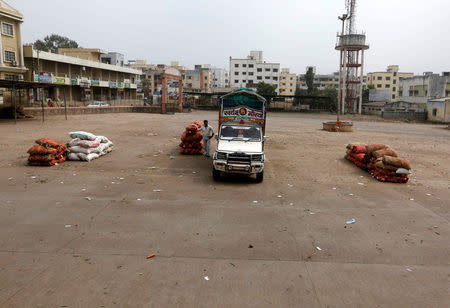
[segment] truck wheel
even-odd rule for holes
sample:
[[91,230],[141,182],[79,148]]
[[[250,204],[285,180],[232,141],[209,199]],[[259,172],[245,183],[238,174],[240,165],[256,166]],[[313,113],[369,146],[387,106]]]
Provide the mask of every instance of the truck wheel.
[[212,173],[214,181],[218,181],[220,180],[220,176],[221,172],[217,170],[213,167],[213,169]]
[[263,182],[264,175],[264,171],[261,172],[256,174],[256,181],[259,183]]

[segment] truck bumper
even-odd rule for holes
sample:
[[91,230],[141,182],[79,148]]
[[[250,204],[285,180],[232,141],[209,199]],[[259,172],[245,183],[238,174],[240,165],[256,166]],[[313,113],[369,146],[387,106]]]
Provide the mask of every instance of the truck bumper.
[[214,169],[220,171],[228,173],[250,174],[256,174],[262,172],[264,169],[264,163],[262,162],[253,163],[249,164],[231,164],[226,161],[215,160],[214,162],[213,160],[213,165]]

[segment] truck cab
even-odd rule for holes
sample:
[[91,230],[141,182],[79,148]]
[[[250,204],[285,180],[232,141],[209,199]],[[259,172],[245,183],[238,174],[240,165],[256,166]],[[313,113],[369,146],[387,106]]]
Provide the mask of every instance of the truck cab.
[[265,123],[265,99],[254,92],[246,89],[239,89],[226,95],[221,98],[221,104],[219,114],[219,133],[216,137],[218,141],[216,150],[213,157],[213,179],[218,181],[223,173],[247,174],[250,175],[255,174],[258,182],[262,182],[264,175],[264,166],[265,160],[264,147],[265,135],[264,137]]

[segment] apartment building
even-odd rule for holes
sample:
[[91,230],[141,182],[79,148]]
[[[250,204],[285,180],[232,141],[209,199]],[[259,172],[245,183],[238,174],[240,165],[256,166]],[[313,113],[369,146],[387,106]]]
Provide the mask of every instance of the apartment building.
[[406,102],[426,104],[428,100],[450,97],[450,72],[443,72],[441,75],[430,72],[423,73],[423,75],[400,79],[399,90],[399,100]]
[[98,61],[89,60],[79,57],[75,57],[35,50],[31,45],[23,46],[25,67],[26,66],[28,70],[25,76],[26,81],[54,84],[54,87],[48,87],[43,94],[43,98],[35,90],[33,94],[33,99],[37,101],[42,99],[49,98],[55,101],[63,101],[63,89],[66,90],[67,100],[74,102],[80,101],[103,100],[107,100],[136,99],[137,82],[142,71],[130,68],[107,64],[100,62],[100,56],[96,57],[97,51],[93,49],[93,54],[89,55],[85,49],[83,53],[87,58],[94,59],[98,59]]
[[212,93],[212,74],[211,69],[206,67],[202,67],[202,65],[195,65],[194,70],[185,70],[181,72],[183,80],[183,89],[190,92],[208,93]]
[[263,60],[263,51],[250,51],[250,55],[244,59],[234,58],[230,57],[230,88],[254,87],[261,82],[272,84],[277,86],[276,92],[279,93],[280,71],[280,63],[270,63]]
[[23,22],[23,15],[4,1],[0,1],[0,22],[1,28],[0,51],[0,79],[17,80],[23,80],[26,69],[24,62],[23,52],[21,40],[21,26]]
[[227,70],[220,68],[214,67],[209,64],[207,64],[203,65],[204,68],[208,68],[211,70],[212,80],[212,89],[220,89],[227,88],[229,83],[229,74]]
[[280,97],[281,96],[288,96],[293,95],[295,94],[296,86],[296,75],[290,72],[289,68],[283,68],[280,75],[279,90]]
[[397,102],[399,98],[399,84],[401,78],[409,78],[414,76],[414,73],[409,73],[399,72],[399,65],[391,65],[387,67],[386,72],[374,72],[368,73],[366,79],[367,85],[373,85],[376,90],[387,90],[391,91],[391,102]]
[[[317,89],[322,90],[326,88],[328,86],[333,86],[337,88],[338,88],[339,82],[339,73],[335,72],[331,74],[315,74],[314,77],[313,84]],[[300,89],[304,89],[305,90],[307,89],[306,78],[306,74],[299,74],[297,77],[297,83]],[[313,71],[315,71],[315,66],[314,69]]]

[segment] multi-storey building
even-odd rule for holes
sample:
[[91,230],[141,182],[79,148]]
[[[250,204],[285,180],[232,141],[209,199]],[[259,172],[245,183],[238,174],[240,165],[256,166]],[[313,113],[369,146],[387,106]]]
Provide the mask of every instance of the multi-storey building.
[[202,66],[205,68],[209,68],[211,70],[212,80],[212,89],[220,89],[227,88],[229,83],[229,75],[227,70],[221,68],[217,68],[210,65],[210,64],[206,64]]
[[426,104],[428,100],[450,97],[450,72],[444,72],[440,75],[427,72],[422,75],[408,78],[401,78],[399,86],[399,100],[405,102]]
[[[339,82],[339,73],[337,72],[332,73],[334,74],[315,74],[314,77],[313,83],[314,87],[319,89],[322,90],[326,88],[328,86],[334,86],[334,87],[338,88]],[[307,89],[306,78],[306,74],[301,74],[297,76],[297,83],[300,89]]]
[[288,96],[293,95],[295,94],[296,86],[296,75],[292,73],[290,73],[289,68],[283,68],[280,75],[279,90],[280,97],[281,96]]
[[195,65],[194,70],[185,70],[181,72],[183,79],[183,89],[193,92],[206,93],[212,93],[212,74],[210,69],[206,67],[202,67],[202,65]]
[[400,79],[413,77],[414,73],[409,73],[399,72],[399,65],[391,65],[387,67],[387,72],[376,72],[368,73],[366,81],[368,85],[373,85],[376,90],[391,90],[391,101],[394,102],[398,101],[399,97],[399,87]]
[[251,51],[249,56],[247,58],[243,59],[234,58],[230,57],[230,74],[229,79],[231,88],[254,87],[261,82],[272,84],[277,86],[276,92],[279,93],[280,65],[279,63],[270,63],[263,61],[263,51]]
[[115,65],[124,67],[124,55],[120,53],[114,52],[109,52],[106,54],[102,54],[101,57],[101,62],[103,63]]
[[4,1],[0,1],[0,24],[1,28],[0,51],[0,79],[22,80],[26,71],[26,66],[25,68],[21,38],[21,25],[23,21],[23,15]]
[[[33,82],[48,83],[54,86],[45,89],[44,98],[40,98],[35,88],[33,95],[33,99],[38,100],[49,98],[55,101],[62,101],[64,93],[62,90],[65,88],[66,98],[71,102],[98,100],[107,100],[136,99],[137,80],[142,72],[135,69],[102,63],[99,56],[98,61],[94,61],[65,55],[35,50],[31,45],[23,46],[25,64],[28,69],[25,80]],[[94,55],[88,56],[97,59]]]

